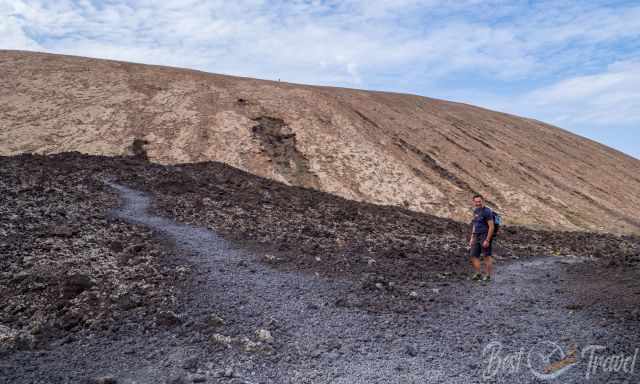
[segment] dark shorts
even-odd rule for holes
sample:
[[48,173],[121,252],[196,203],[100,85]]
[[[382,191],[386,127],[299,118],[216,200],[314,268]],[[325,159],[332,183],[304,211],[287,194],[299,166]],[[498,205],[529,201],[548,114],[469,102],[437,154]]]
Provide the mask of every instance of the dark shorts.
[[480,233],[478,234],[474,234],[474,240],[471,247],[470,254],[471,257],[490,256],[492,256],[492,248],[493,238],[489,243],[489,248],[483,248],[482,245],[488,234],[489,233]]

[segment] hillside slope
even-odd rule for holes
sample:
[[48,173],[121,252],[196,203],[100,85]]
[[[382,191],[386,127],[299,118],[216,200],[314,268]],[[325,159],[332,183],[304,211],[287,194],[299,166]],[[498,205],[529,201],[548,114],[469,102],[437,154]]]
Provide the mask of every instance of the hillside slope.
[[613,149],[540,122],[463,104],[409,95],[299,85],[210,74],[196,71],[30,52],[0,51],[0,155],[10,155],[23,152],[52,153],[75,150],[91,154],[118,155],[141,150],[132,145],[135,139],[145,140],[149,160],[166,164],[217,160],[261,176],[291,184],[315,188],[359,201],[395,205],[458,220],[468,220],[470,194],[480,192],[506,217],[507,223],[568,229],[606,230],[616,232],[640,233],[640,222],[636,217],[640,207],[640,162]]

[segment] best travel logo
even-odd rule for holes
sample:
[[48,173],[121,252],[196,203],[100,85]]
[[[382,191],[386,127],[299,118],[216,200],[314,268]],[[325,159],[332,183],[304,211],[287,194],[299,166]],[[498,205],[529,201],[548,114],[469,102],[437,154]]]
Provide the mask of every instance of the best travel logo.
[[[601,374],[622,373],[631,376],[634,372],[639,353],[639,347],[632,353],[610,353],[604,345],[587,345],[578,352],[576,344],[569,346],[566,350],[556,343],[549,341],[543,341],[528,348],[523,347],[514,352],[507,352],[501,342],[493,341],[483,348],[483,360],[485,364],[482,375],[484,379],[492,379],[499,376],[516,374],[526,369],[534,376],[541,380],[551,380],[559,377],[571,370],[584,369],[584,376],[587,381]],[[577,367],[578,363],[584,363]]]

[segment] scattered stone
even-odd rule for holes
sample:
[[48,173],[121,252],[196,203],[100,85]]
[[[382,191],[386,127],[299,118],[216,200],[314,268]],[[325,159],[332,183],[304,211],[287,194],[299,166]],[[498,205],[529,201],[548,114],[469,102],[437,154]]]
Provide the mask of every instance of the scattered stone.
[[271,332],[265,329],[260,329],[256,330],[256,336],[258,340],[264,342],[271,343],[275,340],[274,339],[271,334]]
[[327,342],[326,346],[327,350],[331,351],[334,350],[338,350],[342,347],[342,343],[340,341],[336,340],[331,340]]
[[274,262],[279,260],[280,259],[271,254],[265,254],[264,259],[268,262]]
[[61,283],[61,294],[62,298],[67,299],[71,299],[77,296],[81,293],[95,285],[95,281],[91,279],[89,275],[81,273],[75,273],[64,277]]
[[141,296],[135,293],[127,292],[117,297],[116,301],[120,308],[124,310],[130,310],[137,307],[141,305],[143,301]]
[[407,367],[402,364],[397,364],[399,365],[396,365],[394,369],[399,372],[405,372],[407,371]]
[[77,325],[82,321],[82,315],[77,311],[72,310],[65,313],[60,319],[59,323],[62,329],[69,330],[73,329]]
[[180,278],[184,278],[191,273],[191,269],[187,266],[177,266],[175,269],[176,272]]
[[339,297],[335,302],[335,306],[340,307],[345,307],[345,308],[349,306],[349,303],[347,299],[343,297]]
[[188,358],[183,362],[182,367],[184,369],[190,371],[194,371],[198,368],[199,360],[197,356],[193,356]]
[[12,275],[13,276],[9,275],[6,276],[11,276],[10,278],[12,284],[16,284],[29,279],[32,275],[30,271],[21,271],[17,273]]
[[26,332],[20,331],[6,326],[0,325],[0,352],[6,352],[18,350],[31,350],[34,348],[35,340],[34,336]]
[[73,236],[76,232],[72,227],[65,225],[51,225],[50,227],[49,225],[47,232],[49,236],[58,237],[68,238]]
[[214,313],[211,313],[207,318],[206,322],[209,327],[213,327],[214,328],[222,326],[225,324],[224,319],[221,318],[221,317]]
[[257,352],[261,350],[263,346],[261,342],[255,342],[245,337],[245,338],[242,339],[242,349],[246,352]]
[[156,317],[156,324],[160,326],[174,326],[180,323],[181,322],[181,318],[175,312],[171,311],[159,311]]
[[234,371],[232,367],[228,367],[224,370],[223,375],[223,377],[232,378],[236,375],[235,374]]
[[179,374],[175,374],[171,376],[167,379],[166,384],[187,384],[188,382],[186,375],[185,375],[181,373]]
[[119,253],[123,251],[124,247],[121,241],[109,241],[108,243],[108,247],[111,251],[115,253]]
[[337,360],[340,356],[341,355],[337,352],[334,351],[330,352],[325,355],[328,360]]
[[145,244],[143,243],[136,243],[138,244],[131,245],[125,248],[124,252],[128,254],[135,255],[137,255],[141,253],[145,248]]
[[415,345],[411,344],[409,344],[405,346],[405,351],[409,356],[414,357],[418,355],[418,350]]
[[104,376],[95,378],[93,379],[92,384],[117,384],[118,382],[116,378],[114,376],[108,375],[109,376]]
[[233,338],[229,336],[223,335],[218,333],[214,333],[216,334],[211,335],[209,339],[213,344],[222,345],[230,348],[230,344],[233,342]]

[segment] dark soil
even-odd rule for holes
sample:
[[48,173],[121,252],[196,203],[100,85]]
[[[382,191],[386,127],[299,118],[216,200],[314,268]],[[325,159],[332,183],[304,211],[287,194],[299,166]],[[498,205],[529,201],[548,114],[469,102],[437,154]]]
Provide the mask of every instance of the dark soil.
[[[480,382],[486,365],[482,352],[489,343],[500,341],[507,352],[552,341],[566,349],[602,343],[610,353],[632,354],[638,346],[639,238],[600,234],[534,231],[523,228],[505,228],[501,235],[496,280],[485,285],[467,281],[466,225],[401,209],[353,202],[312,190],[292,187],[257,177],[219,163],[161,166],[133,158],[108,158],[71,153],[49,156],[26,155],[0,158],[1,227],[0,324],[0,383],[67,383],[108,376],[125,383],[199,382],[344,383]],[[536,382],[528,366],[517,372],[502,372],[488,381],[509,382]],[[584,382],[585,360],[561,376],[561,382]],[[596,381],[637,380],[638,375],[599,372]],[[163,218],[145,213],[153,196],[153,212]],[[150,192],[148,196],[122,186]],[[110,210],[124,203],[122,211]]]

